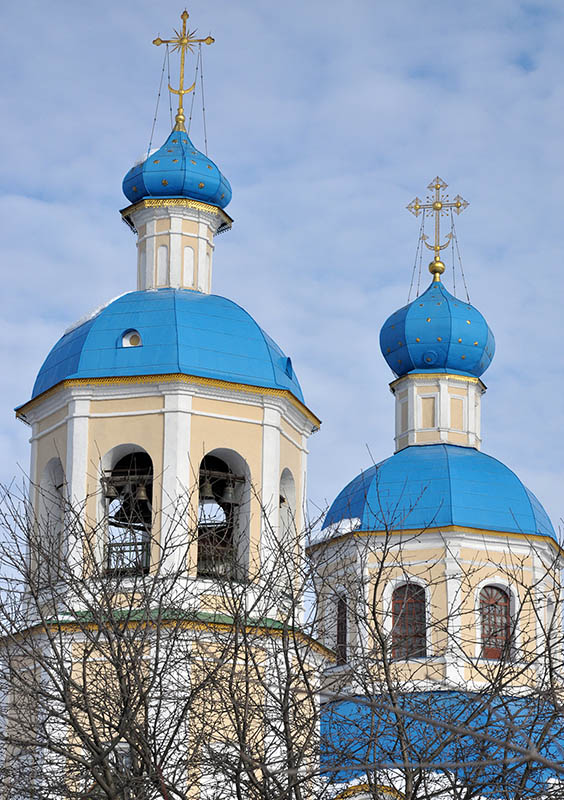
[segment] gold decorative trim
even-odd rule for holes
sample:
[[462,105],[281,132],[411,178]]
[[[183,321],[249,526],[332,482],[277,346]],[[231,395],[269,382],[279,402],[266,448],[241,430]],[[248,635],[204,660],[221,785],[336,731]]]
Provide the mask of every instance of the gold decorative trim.
[[128,217],[134,212],[143,208],[172,207],[186,207],[193,208],[222,216],[225,220],[231,224],[234,220],[223,210],[218,207],[204,202],[182,197],[178,198],[173,197],[167,198],[149,198],[144,199],[121,210],[120,212],[124,217]]
[[385,797],[392,797],[398,800],[404,800],[405,796],[398,790],[390,786],[380,785],[371,788],[367,783],[363,783],[348,787],[336,795],[336,800],[343,800],[352,796],[363,793],[369,793],[372,797],[375,788]]
[[63,380],[16,410],[16,417],[25,417],[25,413],[40,401],[42,401],[62,388],[95,385],[121,385],[167,383],[176,382],[216,387],[254,394],[266,394],[287,399],[317,428],[321,425],[321,421],[299,400],[288,390],[263,387],[211,378],[189,375],[181,373],[151,375],[81,378]]
[[446,373],[409,373],[396,379],[389,384],[391,390],[394,391],[395,388],[400,382],[412,379],[436,380],[445,378],[451,381],[474,384],[479,384],[485,391],[486,387],[485,385],[478,377],[458,375],[444,372]]
[[545,534],[530,534],[517,532],[499,531],[454,525],[428,527],[421,529],[418,534],[417,529],[394,529],[386,531],[366,531],[360,530],[347,532],[307,546],[307,551],[313,551],[329,544],[342,541],[351,536],[362,538],[372,536],[387,536],[408,534],[412,537],[419,535],[424,536],[430,533],[475,533],[493,536],[500,536],[508,538],[530,541],[536,541],[541,540],[549,544],[557,551],[560,556],[564,557],[564,548],[554,539],[550,536]]

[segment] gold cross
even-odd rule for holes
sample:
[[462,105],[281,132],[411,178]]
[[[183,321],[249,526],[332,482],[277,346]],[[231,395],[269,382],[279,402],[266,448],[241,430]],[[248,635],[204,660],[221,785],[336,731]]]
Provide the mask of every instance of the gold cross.
[[195,82],[188,88],[184,89],[184,78],[185,56],[187,48],[193,53],[195,43],[203,43],[210,45],[216,40],[211,36],[201,39],[195,38],[196,30],[191,31],[187,30],[186,24],[189,17],[189,13],[185,10],[181,15],[182,23],[182,28],[181,32],[175,31],[176,37],[168,40],[163,40],[159,37],[153,40],[153,45],[169,44],[173,45],[172,52],[180,50],[181,54],[180,59],[180,72],[179,89],[174,89],[169,83],[168,87],[170,92],[179,96],[178,110],[175,119],[174,131],[185,131],[185,117],[183,107],[183,96],[191,92],[195,87]]
[[406,208],[416,216],[420,214],[435,215],[435,241],[433,245],[429,244],[427,235],[423,234],[422,239],[427,248],[434,251],[435,255],[433,260],[429,265],[429,270],[434,276],[434,280],[438,282],[445,268],[439,256],[440,251],[446,248],[452,239],[452,233],[447,234],[446,242],[440,244],[440,217],[452,209],[459,215],[470,204],[458,195],[450,202],[447,195],[441,195],[441,190],[447,189],[447,184],[438,176],[426,187],[434,192],[434,196],[428,195],[424,203],[417,196]]

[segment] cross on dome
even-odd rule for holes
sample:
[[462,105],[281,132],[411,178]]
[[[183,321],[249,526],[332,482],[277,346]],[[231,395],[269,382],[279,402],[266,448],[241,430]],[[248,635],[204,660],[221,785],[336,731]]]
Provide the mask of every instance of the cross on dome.
[[452,238],[452,233],[447,234],[444,244],[440,244],[440,217],[450,210],[454,210],[458,215],[470,205],[459,194],[450,202],[448,194],[441,194],[441,190],[446,189],[448,185],[438,176],[426,187],[434,192],[434,196],[429,194],[424,203],[417,196],[406,208],[417,217],[420,213],[427,214],[427,216],[435,215],[435,241],[433,245],[429,245],[427,235],[423,234],[422,239],[426,247],[435,253],[434,259],[429,265],[429,270],[434,276],[434,281],[440,281],[440,276],[445,270],[444,264],[440,259],[439,253],[448,246]]
[[179,99],[178,110],[175,119],[175,123],[174,131],[185,131],[185,117],[183,107],[183,99],[184,95],[189,93],[195,89],[195,81],[189,88],[184,88],[185,53],[188,48],[193,53],[194,45],[203,43],[210,46],[216,40],[210,36],[203,38],[195,38],[196,30],[191,31],[187,30],[187,22],[189,15],[186,9],[181,15],[182,23],[182,31],[175,30],[176,37],[165,41],[159,37],[153,40],[154,45],[159,46],[162,44],[171,44],[173,52],[180,50],[180,68],[179,89],[174,89],[169,82],[168,87],[171,93],[178,95]]

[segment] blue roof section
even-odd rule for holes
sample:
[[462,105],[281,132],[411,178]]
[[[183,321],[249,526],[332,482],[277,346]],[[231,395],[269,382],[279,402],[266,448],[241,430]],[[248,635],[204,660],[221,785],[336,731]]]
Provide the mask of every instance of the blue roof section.
[[386,361],[396,375],[401,376],[413,371],[420,372],[446,372],[480,377],[491,363],[495,350],[494,336],[482,314],[470,304],[451,295],[441,282],[433,282],[427,290],[415,300],[392,314],[384,324],[380,333],[380,347]]
[[232,196],[231,186],[214,162],[195,148],[186,132],[173,131],[161,148],[130,169],[123,181],[123,192],[131,203],[135,203],[147,197],[186,197],[224,208],[228,205]]
[[[425,691],[395,695],[393,706],[389,695],[368,698],[358,697],[326,704],[321,714],[321,767],[328,780],[339,783],[363,780],[371,764],[373,778],[392,768],[400,781],[407,757],[409,766],[447,775],[461,788],[465,786],[471,797],[547,797],[552,795],[550,781],[562,777],[561,767],[564,760],[564,720],[560,710],[549,696],[540,693],[519,697],[497,694],[454,691]],[[443,767],[428,766],[430,761]],[[454,735],[451,726],[460,731]],[[536,754],[547,761],[536,760]],[[398,723],[398,708],[402,726]]]
[[358,520],[353,527],[365,531],[392,529],[420,530],[451,525],[481,529],[556,537],[554,529],[546,512],[536,497],[521,482],[514,472],[498,460],[473,448],[453,445],[437,444],[409,446],[360,474],[343,489],[331,506],[324,520],[324,528],[333,527],[335,531],[350,529],[349,519]]
[[[303,403],[302,392],[290,360],[244,309],[226,298],[183,289],[160,289],[132,292],[117,298],[87,321],[66,333],[51,350],[39,372],[32,393],[33,398],[65,379],[132,376],[181,373],[262,387],[288,390]],[[139,331],[143,343],[136,347],[122,347],[123,334],[131,330]]]

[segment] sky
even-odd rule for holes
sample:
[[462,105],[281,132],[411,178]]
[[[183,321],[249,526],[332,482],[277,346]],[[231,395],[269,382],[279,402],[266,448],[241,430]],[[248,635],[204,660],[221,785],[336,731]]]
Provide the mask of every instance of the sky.
[[[471,302],[484,314],[496,336],[496,359],[482,378],[489,389],[482,402],[483,450],[507,463],[542,501],[556,526],[564,513],[563,307],[564,65],[564,7],[560,1],[476,0],[472,3],[356,0],[347,3],[191,0],[189,24],[217,41],[204,52],[208,151],[233,185],[233,231],[218,238],[214,259],[214,292],[242,304],[291,357],[308,405],[324,422],[310,441],[309,494],[313,506],[323,509],[358,472],[393,453],[394,401],[387,384],[394,378],[378,350],[379,329],[388,316],[407,301],[418,236],[418,222],[404,207],[438,174],[470,203],[456,225]],[[0,40],[3,122],[0,128],[1,306],[0,481],[20,480],[29,466],[29,429],[14,418],[13,408],[29,399],[35,377],[50,348],[73,321],[114,296],[136,288],[136,242],[117,212],[128,204],[121,192],[122,177],[148,148],[164,52],[150,43],[158,35],[166,39],[178,25],[183,6],[172,0],[98,0],[95,4],[56,0],[47,3],[23,0],[3,6]],[[168,100],[163,94],[153,145],[159,147],[170,131]],[[203,150],[203,129],[198,115],[191,132],[195,145]],[[452,291],[449,259],[444,284]]]

